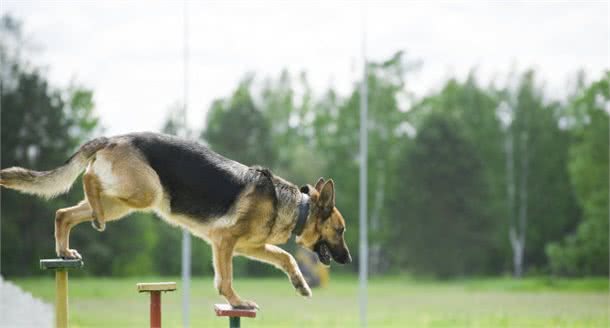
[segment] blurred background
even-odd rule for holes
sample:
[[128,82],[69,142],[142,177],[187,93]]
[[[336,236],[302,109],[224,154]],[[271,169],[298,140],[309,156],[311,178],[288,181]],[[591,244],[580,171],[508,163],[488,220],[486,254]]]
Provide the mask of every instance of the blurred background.
[[[610,7],[609,2],[501,2],[311,2],[5,1],[1,5],[1,167],[20,166],[42,170],[58,167],[88,138],[140,131],[157,131],[195,138],[219,153],[248,165],[258,164],[297,184],[314,183],[320,176],[336,180],[337,205],[347,220],[346,237],[356,264],[321,269],[309,260],[301,261],[323,285],[309,301],[296,296],[284,275],[270,266],[239,258],[234,260],[237,291],[262,306],[262,317],[247,323],[253,326],[358,326],[359,206],[359,118],[363,77],[368,95],[368,213],[369,268],[368,326],[512,326],[608,326],[609,219]],[[71,287],[74,326],[141,326],[147,324],[146,300],[136,295],[133,283],[145,279],[180,280],[182,232],[163,223],[152,214],[139,213],[112,224],[101,234],[85,223],[72,230],[71,245],[82,253],[86,264]],[[38,259],[54,257],[53,220],[55,211],[83,199],[80,182],[70,193],[49,201],[3,190],[1,200],[1,276],[52,304],[54,284],[47,273],[38,270]],[[210,247],[201,240],[192,239],[192,324],[219,324],[208,305],[219,299],[214,288]],[[169,326],[182,326],[179,296],[169,296],[166,319]],[[100,307],[114,311],[112,317],[103,316]]]

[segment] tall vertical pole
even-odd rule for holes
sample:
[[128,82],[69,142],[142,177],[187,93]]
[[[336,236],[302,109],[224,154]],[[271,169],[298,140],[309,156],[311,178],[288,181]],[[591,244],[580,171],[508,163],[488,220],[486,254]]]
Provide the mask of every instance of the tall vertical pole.
[[[610,99],[607,99],[605,103],[606,107],[605,109],[608,116],[609,132],[608,139],[609,137],[608,141],[610,144]],[[609,178],[608,183],[609,189],[610,187],[610,150],[609,153],[609,168],[608,166],[609,174]],[[610,59],[608,56],[607,58],[607,66],[605,67],[610,67]],[[608,6],[607,15],[607,17],[610,17],[610,6]],[[610,73],[606,71],[607,77],[608,78],[610,78]],[[607,204],[610,204],[610,192],[608,195],[608,199],[609,203]],[[609,210],[608,217],[609,223],[610,223],[610,212]],[[609,236],[610,234],[610,224],[609,224],[608,230]],[[610,44],[607,44],[607,47],[610,52]],[[610,243],[608,246],[610,252]],[[610,92],[610,84],[608,88]],[[610,262],[609,265],[609,271],[610,269]],[[610,24],[610,19],[609,22]]]
[[[190,315],[189,311],[190,299],[191,262],[191,238],[190,234],[187,230],[183,229],[182,234],[182,282],[183,298],[182,303],[183,313],[183,327],[187,328],[190,325],[189,321]],[[182,133],[184,138],[188,137],[187,119],[188,99],[188,62],[189,58],[188,53],[188,21],[187,0],[184,0],[183,7],[183,43],[184,45],[183,52],[183,122]]]
[[188,231],[183,229],[182,238],[182,285],[183,297],[182,301],[183,315],[183,327],[188,328],[190,324],[189,322],[190,314],[189,308],[190,302],[190,291],[191,269],[191,237]]
[[359,279],[360,316],[361,326],[366,328],[367,322],[367,284],[368,270],[367,209],[367,186],[368,138],[368,88],[367,84],[368,74],[366,56],[366,28],[363,12],[362,31],[362,52],[363,74],[362,81],[360,85],[360,151],[359,212],[359,227],[360,231],[359,240],[360,247],[359,252]]
[[[608,141],[610,144],[610,99],[606,99],[605,104],[604,102],[605,107],[604,109],[608,116],[608,122],[609,128]],[[609,173],[608,186],[610,189],[610,150],[608,154],[609,159],[608,172]],[[610,212],[609,210],[608,215],[609,224],[607,233],[610,235]],[[608,65],[605,67],[610,67],[610,57],[607,56],[606,61]],[[607,17],[610,17],[610,6],[607,6]],[[610,78],[610,72],[605,71],[606,78]],[[610,207],[610,193],[608,193],[608,203]],[[610,51],[610,44],[606,44],[607,50]],[[610,261],[608,264],[608,268],[610,271]],[[608,91],[610,91],[610,84],[608,87]],[[608,248],[610,252],[610,245],[609,243]],[[610,25],[610,18],[608,22]]]

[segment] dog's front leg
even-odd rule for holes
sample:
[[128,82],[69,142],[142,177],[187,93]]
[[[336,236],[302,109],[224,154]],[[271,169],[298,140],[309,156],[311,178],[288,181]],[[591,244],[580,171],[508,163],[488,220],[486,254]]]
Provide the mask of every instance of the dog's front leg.
[[302,296],[311,297],[312,293],[298,266],[296,261],[292,255],[276,245],[266,244],[263,247],[253,248],[237,249],[238,253],[251,258],[274,265],[274,266],[283,271],[287,274],[291,282],[295,288]]
[[251,301],[246,300],[242,300],[232,288],[232,260],[235,244],[235,240],[228,240],[225,238],[221,241],[212,244],[213,251],[215,278],[215,285],[220,295],[224,296],[229,303],[235,308],[244,308],[251,309],[258,308],[257,304]]

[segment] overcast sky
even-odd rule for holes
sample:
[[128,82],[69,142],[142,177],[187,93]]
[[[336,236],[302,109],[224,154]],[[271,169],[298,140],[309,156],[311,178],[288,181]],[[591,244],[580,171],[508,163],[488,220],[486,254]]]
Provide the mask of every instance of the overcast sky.
[[[188,5],[190,55],[189,84],[189,120],[192,127],[201,128],[206,110],[213,99],[229,95],[246,72],[255,72],[258,77],[275,76],[285,67],[294,72],[307,71],[315,91],[320,92],[331,86],[344,93],[350,90],[359,73],[363,15],[366,22],[367,54],[370,60],[385,60],[398,50],[405,50],[409,58],[422,60],[424,66],[408,80],[409,88],[421,96],[437,88],[450,76],[464,77],[474,66],[483,82],[505,74],[515,67],[520,70],[530,67],[536,68],[553,96],[561,97],[565,93],[568,80],[581,67],[592,78],[597,78],[609,67],[610,11],[608,2],[500,2],[492,4],[481,2],[360,2],[326,1],[286,2],[190,1]],[[160,129],[169,107],[183,99],[183,2],[129,1],[21,1],[2,0],[1,11],[11,13],[25,22],[25,35],[42,49],[31,57],[34,64],[47,67],[50,81],[62,87],[76,81],[94,90],[96,107],[108,134]]]

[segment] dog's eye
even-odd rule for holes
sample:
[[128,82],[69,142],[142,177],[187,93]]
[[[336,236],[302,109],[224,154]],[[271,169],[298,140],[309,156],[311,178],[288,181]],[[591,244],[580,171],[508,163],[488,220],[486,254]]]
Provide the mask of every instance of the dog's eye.
[[341,228],[337,228],[336,230],[338,234],[342,234],[343,233],[345,229],[344,227],[339,227]]

